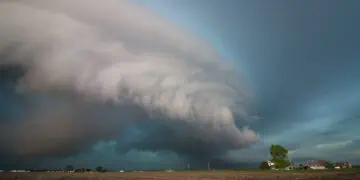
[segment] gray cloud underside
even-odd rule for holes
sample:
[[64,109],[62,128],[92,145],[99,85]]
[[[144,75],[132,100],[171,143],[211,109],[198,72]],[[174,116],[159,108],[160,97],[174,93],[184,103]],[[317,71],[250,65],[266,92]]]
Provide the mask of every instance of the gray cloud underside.
[[248,106],[251,94],[231,64],[222,58],[210,45],[188,32],[155,15],[143,8],[125,1],[110,0],[105,2],[90,0],[69,0],[55,1],[36,0],[32,1],[4,1],[0,3],[0,64],[3,73],[11,65],[21,72],[15,79],[6,71],[3,84],[16,81],[10,89],[15,92],[12,96],[20,101],[11,100],[1,102],[5,104],[17,103],[22,105],[23,115],[1,123],[1,142],[0,151],[16,156],[67,156],[87,149],[99,140],[116,139],[129,124],[135,125],[142,133],[141,138],[118,147],[120,152],[134,148],[151,150],[164,149],[172,150],[182,155],[205,155],[214,156],[227,150],[245,147],[257,141],[257,136],[251,129],[237,127],[235,121],[248,119]]

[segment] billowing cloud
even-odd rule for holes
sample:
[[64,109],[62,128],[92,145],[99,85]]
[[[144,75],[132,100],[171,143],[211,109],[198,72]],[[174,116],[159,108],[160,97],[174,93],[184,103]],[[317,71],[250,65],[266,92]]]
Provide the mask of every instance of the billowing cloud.
[[[11,82],[12,96],[21,100],[2,101],[6,104],[23,104],[23,115],[1,123],[1,142],[0,151],[25,156],[40,156],[69,155],[88,148],[100,140],[110,140],[122,134],[122,130],[132,124],[143,134],[139,140],[119,145],[118,149],[128,151],[133,148],[150,150],[163,149],[172,150],[182,155],[197,154],[215,155],[230,149],[242,148],[258,140],[255,132],[246,127],[239,128],[235,121],[248,119],[248,105],[251,95],[232,65],[221,57],[210,45],[183,29],[139,6],[126,1],[110,0],[104,2],[93,0],[67,0],[57,1],[36,0],[32,1],[5,1],[0,3],[0,65],[7,76],[3,76],[3,84]],[[11,76],[14,71],[19,72],[15,77]],[[141,124],[150,124],[145,127]]]

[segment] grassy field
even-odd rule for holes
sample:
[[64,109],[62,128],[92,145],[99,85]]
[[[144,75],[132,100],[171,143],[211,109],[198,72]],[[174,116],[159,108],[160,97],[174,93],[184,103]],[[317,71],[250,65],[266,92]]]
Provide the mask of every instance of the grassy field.
[[186,172],[188,171],[178,172],[128,172],[122,173],[118,172],[98,173],[75,173],[71,174],[59,172],[49,172],[13,173],[0,173],[0,180],[68,180],[72,179],[77,180],[105,180],[109,179],[120,180],[148,180],[152,179],[161,180],[237,180],[266,179],[296,179],[300,180],[313,179],[322,179],[326,180],[337,179],[360,179],[360,169],[348,169],[350,170],[326,171],[287,171],[283,172],[254,170],[236,170],[238,171],[223,170],[208,172],[210,171],[194,171]]

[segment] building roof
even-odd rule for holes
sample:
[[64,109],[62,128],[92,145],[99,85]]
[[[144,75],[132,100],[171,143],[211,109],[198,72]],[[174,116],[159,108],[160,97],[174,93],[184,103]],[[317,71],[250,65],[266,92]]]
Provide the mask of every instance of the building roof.
[[325,166],[327,162],[326,160],[313,160],[305,162],[305,165],[312,166]]
[[349,162],[337,162],[336,161],[335,166],[341,166],[339,167],[343,166],[346,166],[350,164]]

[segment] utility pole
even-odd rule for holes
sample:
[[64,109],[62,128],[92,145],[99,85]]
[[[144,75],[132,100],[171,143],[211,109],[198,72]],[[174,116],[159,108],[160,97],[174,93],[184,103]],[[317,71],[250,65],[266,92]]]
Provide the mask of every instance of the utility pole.
[[210,162],[208,162],[208,169],[210,172]]

